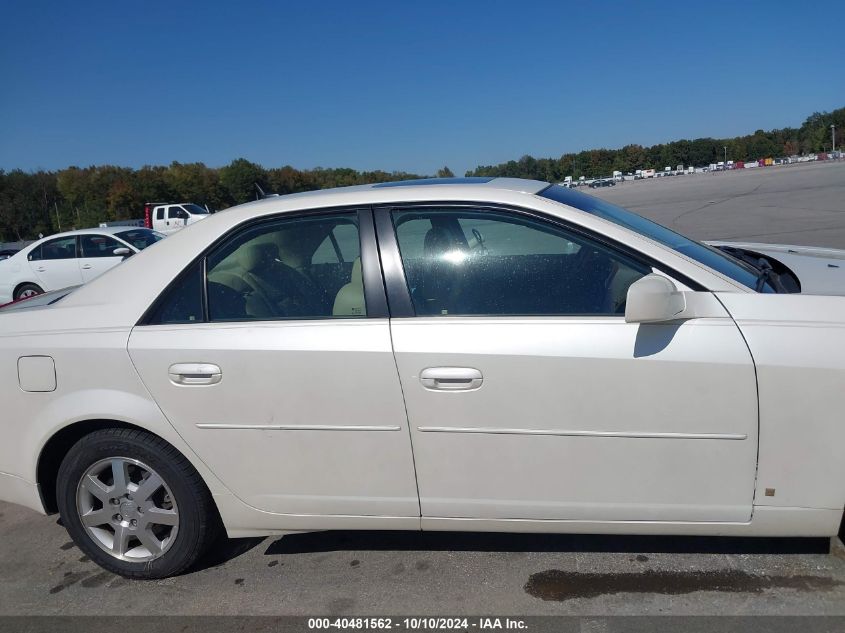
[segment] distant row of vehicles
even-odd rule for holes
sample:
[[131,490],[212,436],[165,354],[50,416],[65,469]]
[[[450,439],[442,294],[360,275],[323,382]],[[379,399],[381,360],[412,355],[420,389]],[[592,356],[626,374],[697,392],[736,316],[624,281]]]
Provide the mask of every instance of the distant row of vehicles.
[[624,174],[620,171],[613,171],[611,176],[598,178],[587,178],[583,175],[577,179],[567,175],[559,185],[570,188],[584,186],[595,188],[611,186],[619,182],[635,180],[692,174],[783,165],[798,163],[829,160],[837,160],[845,158],[845,153],[838,151],[834,152],[775,158],[769,157],[753,161],[721,161],[698,167],[678,165],[674,168],[667,166],[662,170],[648,169],[640,169]]
[[98,228],[68,231],[41,239],[21,249],[8,249],[0,251],[0,305],[34,296],[46,292],[86,283],[120,263],[125,259],[186,226],[209,216],[209,210],[193,203],[150,203],[145,206],[145,219],[102,223]]
[[644,179],[657,177],[681,175],[694,173],[696,169],[692,167],[685,168],[683,165],[678,165],[677,168],[666,167],[663,171],[658,171],[654,169],[644,169],[633,172],[624,174],[620,171],[613,171],[612,176],[597,178],[587,178],[583,176],[575,180],[569,175],[559,184],[565,187],[572,188],[580,186],[587,186],[591,188],[597,188],[613,186],[619,182]]

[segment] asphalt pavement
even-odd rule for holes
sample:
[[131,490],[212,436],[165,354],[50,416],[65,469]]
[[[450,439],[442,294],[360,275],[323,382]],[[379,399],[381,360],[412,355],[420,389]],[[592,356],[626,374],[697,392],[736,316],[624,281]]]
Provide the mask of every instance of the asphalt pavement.
[[578,189],[625,207],[686,235],[701,240],[742,240],[773,243],[845,248],[845,161],[820,162],[679,176],[624,182],[612,187],[592,189],[585,187]]

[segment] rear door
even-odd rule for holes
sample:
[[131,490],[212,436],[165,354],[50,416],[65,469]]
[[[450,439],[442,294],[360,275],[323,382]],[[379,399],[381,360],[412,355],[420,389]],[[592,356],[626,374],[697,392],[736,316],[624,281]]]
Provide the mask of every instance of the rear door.
[[[354,210],[278,218],[237,229],[178,278],[145,320],[130,335],[129,350],[140,376],[179,433],[232,492],[253,507],[279,514],[420,517],[407,421],[390,340],[390,331],[371,213]],[[339,255],[325,243],[340,234],[345,238]]]
[[710,293],[701,293],[713,317],[663,324],[628,324],[623,317],[627,286],[653,269],[635,255],[580,231],[511,210],[451,207],[378,210],[379,235],[392,314],[392,338],[410,423],[423,517],[611,521],[748,521],[751,516],[757,448],[756,384],[752,359],[734,322]]
[[46,241],[38,248],[29,253],[28,258],[30,267],[40,286],[46,291],[60,289],[81,284],[82,278],[77,252],[77,236],[62,237]]
[[123,261],[124,255],[114,255],[114,250],[120,248],[129,248],[124,244],[109,236],[100,234],[81,234],[79,238],[79,264],[83,282],[86,283]]

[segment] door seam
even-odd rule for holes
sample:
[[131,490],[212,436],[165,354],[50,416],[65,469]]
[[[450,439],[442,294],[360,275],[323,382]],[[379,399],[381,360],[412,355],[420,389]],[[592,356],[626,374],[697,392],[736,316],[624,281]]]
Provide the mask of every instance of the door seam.
[[723,307],[736,328],[745,345],[750,357],[755,380],[755,387],[757,423],[757,440],[756,453],[755,474],[753,483],[751,516],[749,520],[753,520],[758,484],[760,461],[761,427],[760,400],[760,392],[757,365],[754,355],[742,329],[738,324],[730,311],[714,291],[710,293]]

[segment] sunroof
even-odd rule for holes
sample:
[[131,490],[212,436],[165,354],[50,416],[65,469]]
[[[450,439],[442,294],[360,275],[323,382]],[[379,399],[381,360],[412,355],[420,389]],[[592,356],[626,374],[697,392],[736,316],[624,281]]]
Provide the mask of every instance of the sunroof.
[[373,188],[410,186],[425,185],[439,185],[462,184],[482,184],[490,182],[494,178],[488,177],[457,177],[453,178],[438,178],[416,179],[381,183],[373,185]]

